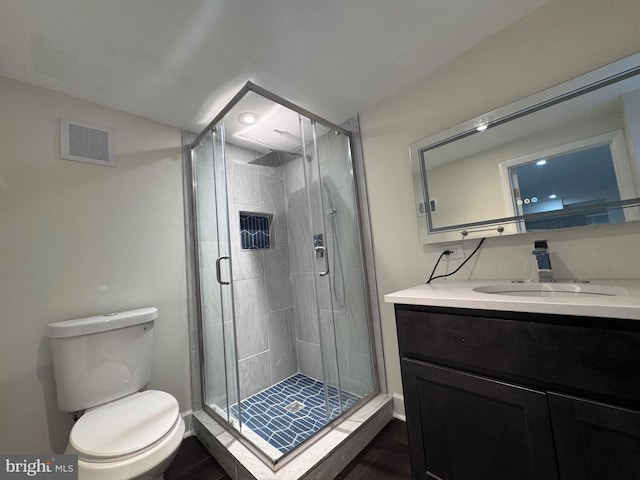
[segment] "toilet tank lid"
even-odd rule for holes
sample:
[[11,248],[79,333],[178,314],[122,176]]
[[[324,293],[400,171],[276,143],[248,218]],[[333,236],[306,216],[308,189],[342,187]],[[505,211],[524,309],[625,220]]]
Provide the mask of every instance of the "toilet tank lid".
[[156,307],[149,307],[115,313],[111,313],[78,319],[54,322],[47,325],[47,336],[51,338],[61,338],[72,337],[102,332],[127,327],[152,321],[158,318],[158,311]]

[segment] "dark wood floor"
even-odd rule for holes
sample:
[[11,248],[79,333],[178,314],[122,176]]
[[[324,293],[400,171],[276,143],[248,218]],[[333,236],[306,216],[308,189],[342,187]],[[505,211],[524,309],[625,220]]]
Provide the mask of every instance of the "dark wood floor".
[[[406,428],[405,423],[394,419],[369,444],[334,480],[406,480],[411,478]],[[230,478],[222,469],[196,437],[190,437],[184,440],[176,457],[164,475],[166,480],[230,480]]]
[[224,471],[195,436],[185,438],[175,458],[169,467],[164,473],[164,480],[232,480]]
[[411,479],[411,475],[406,426],[404,422],[393,419],[341,473],[337,476],[335,480],[406,480]]

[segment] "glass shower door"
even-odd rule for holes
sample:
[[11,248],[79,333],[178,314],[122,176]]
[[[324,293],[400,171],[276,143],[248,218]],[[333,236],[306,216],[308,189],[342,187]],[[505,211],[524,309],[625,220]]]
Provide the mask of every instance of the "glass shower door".
[[237,371],[236,367],[233,310],[233,295],[230,282],[231,272],[229,249],[229,231],[227,205],[226,175],[224,161],[224,131],[222,126],[218,126],[206,135],[200,143],[192,151],[192,155],[196,233],[197,263],[199,278],[199,300],[203,345],[203,359],[202,370],[204,403],[217,414],[221,416],[231,423],[229,407],[237,402]]
[[361,244],[355,187],[350,152],[349,138],[345,135],[329,129],[317,122],[301,117],[301,129],[305,142],[305,178],[307,185],[309,216],[312,231],[314,287],[316,295],[319,342],[327,403],[327,417],[329,421],[337,417],[375,389],[369,325],[369,316]]
[[[213,130],[200,135],[201,143],[193,148],[193,157],[199,305],[201,319],[203,400],[207,411],[225,419],[275,466],[282,458],[375,389],[363,268],[348,132],[337,133],[299,111],[250,91],[230,106]],[[237,125],[247,112],[258,111],[254,126]]]
[[357,193],[352,166],[349,137],[339,132],[329,129],[318,123],[313,123],[318,160],[315,165],[319,182],[317,203],[320,209],[319,213],[326,236],[328,274],[319,286],[323,293],[319,298],[326,298],[322,308],[331,309],[323,313],[322,326],[324,353],[327,359],[334,358],[335,366],[328,375],[339,390],[340,412],[347,409],[376,389],[369,320],[368,298],[366,292],[366,271],[363,260],[357,205]]
[[311,376],[321,381],[321,390],[323,405],[323,417],[321,421],[323,426],[341,414],[342,410],[339,398],[340,387],[339,376],[339,367],[336,354],[334,322],[330,284],[331,276],[328,239],[323,214],[321,195],[322,189],[318,166],[318,152],[314,122],[300,115],[300,134],[302,141],[302,167],[305,190],[304,206],[305,210],[305,220],[308,229],[305,236],[304,248],[308,261],[309,294],[313,299],[313,303],[305,314],[312,326],[314,349],[309,345],[301,344],[299,348],[301,354],[303,349],[311,350],[308,354],[313,362],[314,368],[304,365],[309,362],[302,354],[300,360],[301,372],[310,371]]

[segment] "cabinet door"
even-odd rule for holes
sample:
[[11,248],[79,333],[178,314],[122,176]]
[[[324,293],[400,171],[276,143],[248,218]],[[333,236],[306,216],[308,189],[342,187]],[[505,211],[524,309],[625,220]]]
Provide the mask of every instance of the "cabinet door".
[[553,480],[558,479],[546,393],[431,364],[404,358],[402,362],[402,369],[413,478],[418,479],[463,480]]
[[640,478],[640,412],[573,397],[553,393],[549,393],[549,401],[560,475],[561,480],[583,480],[587,479],[608,480],[628,480]]

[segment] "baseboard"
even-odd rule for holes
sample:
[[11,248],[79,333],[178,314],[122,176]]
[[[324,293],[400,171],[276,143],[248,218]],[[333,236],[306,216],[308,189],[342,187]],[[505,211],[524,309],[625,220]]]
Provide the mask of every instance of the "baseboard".
[[405,407],[404,402],[404,398],[401,394],[393,393],[393,417],[400,420],[406,422]]
[[189,410],[182,412],[181,415],[184,421],[185,425],[185,429],[184,438],[196,435],[193,426],[193,412],[190,408]]

